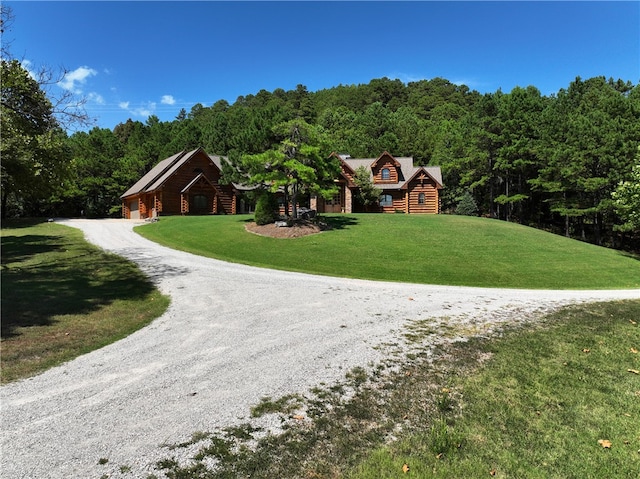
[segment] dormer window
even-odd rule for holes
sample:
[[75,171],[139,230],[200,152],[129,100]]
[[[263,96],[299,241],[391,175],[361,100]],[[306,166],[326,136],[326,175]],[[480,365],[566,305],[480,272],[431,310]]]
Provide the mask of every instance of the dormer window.
[[383,168],[381,171],[381,179],[384,180],[390,180],[390,172],[389,168]]

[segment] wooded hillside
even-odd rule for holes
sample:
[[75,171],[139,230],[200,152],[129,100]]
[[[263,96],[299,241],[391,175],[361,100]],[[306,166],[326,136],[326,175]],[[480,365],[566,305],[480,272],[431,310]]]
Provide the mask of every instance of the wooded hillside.
[[[156,163],[184,149],[203,147],[209,154],[226,155],[234,162],[243,155],[265,152],[277,142],[273,126],[300,117],[319,130],[323,153],[339,152],[358,157],[376,157],[386,150],[397,156],[414,156],[417,164],[442,166],[444,186],[443,212],[455,212],[458,202],[470,192],[479,214],[538,227],[601,244],[630,248],[640,229],[640,224],[629,224],[626,211],[614,194],[622,182],[635,184],[633,166],[640,162],[640,86],[624,81],[597,77],[584,80],[578,77],[565,88],[547,97],[533,86],[483,94],[441,78],[407,83],[386,78],[371,80],[368,84],[345,85],[310,93],[303,84],[290,91],[279,89],[239,97],[232,105],[223,99],[210,106],[195,104],[188,113],[183,110],[173,121],[163,122],[151,115],[145,123],[129,120],[110,129],[95,128],[87,132],[78,132],[65,139],[66,180],[46,196],[14,194],[7,202],[9,215],[59,215],[120,216],[120,195]],[[615,226],[627,224],[625,233]]]

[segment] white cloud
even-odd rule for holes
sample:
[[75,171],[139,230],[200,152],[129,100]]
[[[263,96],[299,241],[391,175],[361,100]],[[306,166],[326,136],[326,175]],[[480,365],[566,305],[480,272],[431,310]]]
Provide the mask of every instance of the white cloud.
[[99,94],[95,92],[90,92],[87,96],[87,100],[95,103],[99,105],[104,105],[105,101],[103,97]]
[[80,86],[86,83],[87,78],[97,75],[97,71],[86,66],[82,66],[73,71],[67,73],[59,83],[58,82],[59,86],[66,90],[72,91],[74,93],[78,94],[82,93]]
[[385,76],[388,78],[393,80],[397,79],[401,81],[406,84],[413,82],[416,82],[427,79],[423,76],[419,76],[400,72],[396,72]]
[[474,80],[466,79],[456,79],[451,81],[451,83],[456,84],[454,85],[460,86],[464,85],[469,87],[473,87],[476,83]]
[[27,71],[29,75],[32,79],[36,80],[36,73],[31,69],[32,63],[30,60],[24,59],[21,62],[21,66]]
[[144,117],[145,118],[154,114],[156,109],[156,102],[150,102],[145,105],[137,107],[131,107],[130,102],[126,102],[120,102],[118,105],[120,108],[125,110],[134,116]]
[[155,102],[151,102],[146,106],[148,107],[139,107],[132,110],[132,114],[143,117],[147,117],[153,114],[154,114],[156,107],[156,103]]
[[171,95],[163,95],[161,101],[162,104],[170,105],[174,105],[176,102],[173,96]]

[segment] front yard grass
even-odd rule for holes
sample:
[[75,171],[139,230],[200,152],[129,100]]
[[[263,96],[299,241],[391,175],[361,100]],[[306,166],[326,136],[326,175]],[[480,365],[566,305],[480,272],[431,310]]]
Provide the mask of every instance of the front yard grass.
[[[522,332],[482,345],[483,355],[492,359],[467,377],[451,377],[443,390],[457,398],[455,407],[438,415],[428,426],[405,436],[395,444],[376,449],[346,477],[357,478],[380,477],[399,477],[403,466],[407,464],[414,478],[480,478],[484,477],[553,478],[637,478],[640,471],[640,430],[637,425],[640,414],[640,300],[568,308],[547,318],[547,328],[529,332]],[[446,451],[442,444],[452,444]]]
[[162,314],[170,303],[132,263],[88,244],[79,230],[53,223],[20,221],[4,221],[1,232],[2,248],[1,307],[2,325],[1,383],[27,377],[123,338]]
[[135,231],[147,238],[169,247],[201,255],[254,266],[335,276],[418,283],[485,287],[548,289],[607,289],[640,288],[640,259],[622,252],[585,243],[517,224],[481,218],[445,215],[404,215],[361,214],[322,216],[333,228],[316,235],[292,239],[278,239],[258,236],[245,231],[244,224],[253,220],[251,216],[218,216],[162,217],[159,222],[138,227]]

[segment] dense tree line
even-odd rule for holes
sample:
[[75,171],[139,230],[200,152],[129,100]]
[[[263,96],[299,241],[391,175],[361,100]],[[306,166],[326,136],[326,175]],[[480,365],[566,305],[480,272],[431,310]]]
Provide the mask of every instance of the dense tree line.
[[236,168],[228,171],[238,173],[250,158],[254,162],[277,151],[283,142],[282,127],[295,120],[313,133],[314,155],[327,157],[333,150],[357,157],[376,157],[386,150],[397,156],[413,156],[418,164],[442,166],[444,182],[443,211],[453,213],[461,200],[472,200],[481,215],[538,227],[601,244],[626,247],[640,232],[637,203],[640,133],[640,86],[627,81],[596,77],[584,80],[579,77],[555,94],[544,96],[535,86],[484,94],[441,78],[406,83],[385,78],[371,80],[368,84],[343,85],[310,93],[303,84],[290,91],[279,89],[239,97],[232,105],[223,99],[210,106],[195,104],[189,112],[182,110],[173,121],[164,122],[152,115],[144,122],[129,120],[110,129],[98,128],[67,135],[42,84],[32,78],[19,62],[2,55],[2,216],[55,215],[120,216],[120,195],[159,161],[182,150],[201,146],[211,154],[226,155]]

